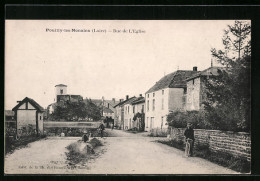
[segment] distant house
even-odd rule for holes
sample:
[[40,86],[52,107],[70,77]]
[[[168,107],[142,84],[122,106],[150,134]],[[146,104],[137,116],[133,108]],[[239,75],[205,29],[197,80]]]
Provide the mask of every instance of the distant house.
[[124,107],[122,103],[124,100],[125,99],[120,99],[118,105],[117,103],[114,107],[115,111],[114,114],[115,112],[114,117],[114,122],[116,127],[120,129],[123,129],[123,117],[124,119],[123,111]]
[[130,104],[132,104],[133,113],[132,126],[130,127],[134,128],[138,128],[136,129],[140,130],[142,129],[143,132],[142,125],[142,120],[143,122],[145,118],[142,116],[144,116],[145,106],[145,98],[141,96],[143,95],[141,93],[140,96]]
[[116,98],[112,98],[112,100],[106,100],[103,96],[102,99],[91,99],[91,102],[95,104],[97,106],[101,108],[102,112],[103,113],[101,113],[103,117],[104,117],[112,118],[114,121],[115,115],[115,110],[114,106],[119,102],[114,99]]
[[126,99],[127,100],[123,100],[121,99],[119,103],[113,107],[116,109],[115,120],[116,118],[115,122],[121,130],[122,129],[129,129],[129,118],[127,114],[128,114],[129,109],[125,105],[132,101],[136,98],[135,96],[130,98],[129,97],[127,94]]
[[145,103],[146,107],[145,116],[145,131],[149,131],[154,128],[167,128],[166,121],[167,116],[170,112],[185,109],[185,104],[186,100],[185,100],[187,88],[186,79],[197,73],[197,67],[193,67],[193,70],[189,71],[190,70],[178,70],[163,77],[153,86],[145,93]]
[[141,113],[145,103],[144,96],[143,98],[141,93],[139,97],[135,97],[132,99],[124,103],[124,126],[125,124],[124,129],[127,129],[136,128],[140,125],[138,125],[136,120],[134,120],[134,117],[138,112]]
[[[27,97],[22,100],[23,101],[18,101],[18,103],[12,110],[15,114],[15,118],[17,122],[17,130],[29,129],[27,128],[31,125],[34,130],[35,128],[36,133],[39,134],[43,133],[43,114],[44,110],[37,102],[30,98]],[[17,132],[18,136],[20,133],[18,130]]]
[[5,128],[16,128],[16,124],[15,115],[14,111],[10,110],[5,110]]
[[206,98],[205,87],[205,81],[212,76],[217,76],[218,74],[218,70],[222,70],[225,68],[221,67],[209,67],[209,68],[195,74],[187,79],[187,89],[186,106],[186,110],[189,111],[194,110],[198,110],[203,109],[203,102]]

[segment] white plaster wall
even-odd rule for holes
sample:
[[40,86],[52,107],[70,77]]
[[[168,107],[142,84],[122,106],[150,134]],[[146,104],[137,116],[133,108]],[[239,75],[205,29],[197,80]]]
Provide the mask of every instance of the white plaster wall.
[[[144,95],[146,96],[145,107],[145,129],[146,131],[150,131],[152,125],[152,128],[162,128],[167,128],[167,125],[165,125],[166,121],[166,118],[169,111],[169,105],[168,103],[170,90],[169,88],[165,88],[151,93],[149,93],[149,97],[148,99],[148,94]],[[153,110],[153,99],[155,99],[155,110]],[[149,112],[147,109],[147,103],[149,99]],[[162,98],[164,101],[164,105],[162,110],[162,108]],[[151,124],[151,118],[155,118],[152,120],[154,120],[153,124]],[[162,90],[164,90],[164,94],[162,96]],[[155,93],[155,95],[153,98],[153,93]]]
[[17,110],[17,129],[19,129],[24,126],[27,126],[29,124],[34,125],[32,126],[36,127],[36,110]]

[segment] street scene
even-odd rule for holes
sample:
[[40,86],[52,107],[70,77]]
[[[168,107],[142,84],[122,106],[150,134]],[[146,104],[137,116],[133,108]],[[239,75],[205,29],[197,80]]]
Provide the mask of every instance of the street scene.
[[[236,172],[231,170],[199,158],[189,158],[185,157],[183,152],[174,148],[155,142],[159,138],[148,137],[145,135],[133,134],[125,132],[121,130],[108,130],[109,135],[112,136],[103,139],[104,146],[101,146],[94,157],[83,164],[79,164],[77,169],[69,169],[65,154],[66,150],[66,146],[73,142],[76,142],[79,138],[72,137],[60,138],[50,138],[37,142],[31,143],[29,147],[16,151],[6,159],[6,170],[11,173],[14,171],[18,171],[18,173],[31,174],[49,173],[51,168],[52,173],[79,174],[221,174],[239,174]],[[55,147],[51,154],[50,153],[49,147]],[[26,169],[30,167],[32,169]]]
[[[146,21],[134,20],[122,21],[110,20],[98,21],[92,20],[72,21],[51,21],[9,20],[6,23],[5,104],[5,153],[4,164],[5,174],[139,174],[157,175],[162,174],[251,174],[251,96],[250,92],[251,48],[251,22],[246,20],[210,21]],[[17,38],[22,40],[17,42]]]

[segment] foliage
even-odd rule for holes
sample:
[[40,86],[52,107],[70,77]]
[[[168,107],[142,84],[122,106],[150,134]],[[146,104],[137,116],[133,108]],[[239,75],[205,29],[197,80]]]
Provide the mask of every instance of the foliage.
[[145,113],[141,112],[143,113],[140,113],[138,112],[134,115],[133,120],[136,121],[138,117],[139,118],[141,119],[140,122],[141,123],[140,126],[140,131],[144,131],[145,127]]
[[211,52],[216,61],[224,66],[224,68],[218,68],[218,76],[213,76],[205,82],[206,88],[206,95],[207,99],[203,103],[207,114],[206,115],[207,119],[213,128],[222,130],[241,131],[250,131],[250,75],[251,53],[251,26],[247,22],[235,21],[235,25],[230,25],[225,32],[223,39],[224,50],[220,50],[212,49]]
[[92,100],[88,100],[85,102],[74,102],[68,101],[63,104],[58,104],[55,109],[53,115],[52,114],[53,119],[58,120],[63,119],[67,121],[77,121],[81,119],[81,120],[87,118],[89,121],[90,119],[95,121],[100,119],[101,117],[101,112],[100,108],[95,105],[95,104],[90,101]]
[[194,128],[201,129],[209,129],[210,127],[210,126],[206,120],[205,117],[205,112],[203,111],[176,111],[169,114],[168,113],[167,119],[168,125],[173,127],[180,128],[184,128],[186,127],[188,122],[192,123]]

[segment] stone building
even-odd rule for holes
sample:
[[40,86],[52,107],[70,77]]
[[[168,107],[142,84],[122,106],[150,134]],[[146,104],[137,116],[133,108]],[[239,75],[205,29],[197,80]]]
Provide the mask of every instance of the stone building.
[[48,104],[47,111],[46,110],[48,118],[54,111],[58,105],[61,106],[62,106],[67,102],[79,102],[83,101],[83,97],[80,95],[67,94],[67,85],[61,84],[57,84],[59,85],[55,85],[55,96],[54,100],[55,102],[49,105]]
[[205,81],[212,76],[217,76],[218,74],[218,69],[223,69],[223,67],[209,67],[209,68],[195,74],[187,79],[186,78],[187,84],[186,105],[185,109],[188,111],[194,110],[198,110],[203,109],[203,102],[206,98],[205,87]]
[[186,79],[197,73],[197,67],[193,67],[193,70],[178,70],[163,77],[153,86],[145,93],[145,105],[146,109],[145,114],[145,131],[149,131],[154,128],[167,128],[166,120],[169,113],[174,111],[181,110],[185,109],[185,97],[187,89]]

